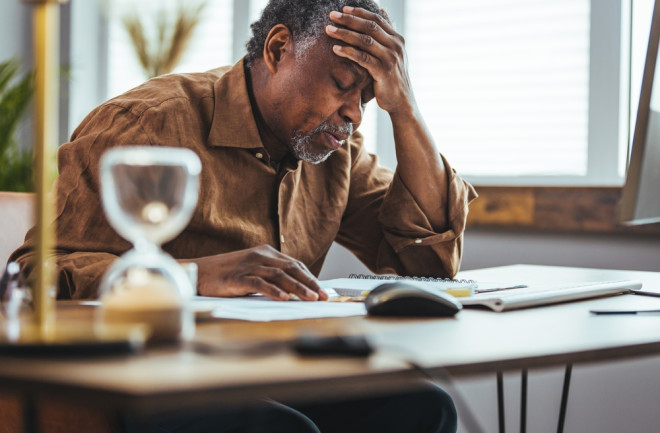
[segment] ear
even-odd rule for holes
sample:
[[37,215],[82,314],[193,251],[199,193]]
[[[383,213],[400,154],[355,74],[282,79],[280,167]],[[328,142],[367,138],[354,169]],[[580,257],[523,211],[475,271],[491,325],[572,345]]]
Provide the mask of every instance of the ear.
[[293,47],[292,35],[289,29],[284,24],[278,24],[271,29],[266,38],[264,48],[263,57],[267,67],[271,73],[275,73],[277,69],[278,65],[287,54],[293,54],[292,46]]

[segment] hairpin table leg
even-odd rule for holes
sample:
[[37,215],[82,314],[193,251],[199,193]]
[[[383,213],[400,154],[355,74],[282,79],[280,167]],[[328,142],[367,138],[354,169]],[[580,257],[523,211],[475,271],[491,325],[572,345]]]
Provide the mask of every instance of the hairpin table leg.
[[505,423],[504,402],[503,379],[503,374],[501,370],[497,370],[497,387],[498,409],[499,433],[505,433]]
[[568,395],[572,370],[572,364],[567,364],[566,366],[564,379],[562,393],[558,423],[557,432],[559,433],[563,433],[564,426],[566,413]]
[[527,392],[527,385],[528,373],[526,368],[521,369],[521,397],[520,420],[520,432],[525,433],[526,431]]

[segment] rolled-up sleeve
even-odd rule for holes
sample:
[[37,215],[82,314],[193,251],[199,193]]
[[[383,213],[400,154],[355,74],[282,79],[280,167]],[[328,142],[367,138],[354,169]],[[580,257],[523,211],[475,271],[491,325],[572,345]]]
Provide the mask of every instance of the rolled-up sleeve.
[[[454,171],[443,156],[442,160],[447,174],[447,193],[438,199],[444,201],[444,206],[437,206],[442,215],[428,215],[424,213],[397,173],[378,166],[374,157],[360,150],[353,166],[349,204],[338,241],[348,248],[374,272],[433,277],[452,277],[459,271],[462,253],[463,238],[468,212],[469,203],[477,197],[475,190]],[[441,227],[433,227],[429,220],[444,221]]]
[[[134,115],[119,107],[108,105],[99,108],[74,132],[71,143],[65,144],[58,149],[58,164],[59,176],[56,182],[57,207],[55,225],[57,241],[54,255],[57,271],[58,298],[92,298],[98,296],[98,288],[102,275],[110,264],[122,253],[130,248],[130,243],[122,239],[108,224],[100,201],[99,164],[100,157],[107,148],[120,145],[135,144],[150,144],[149,138],[144,132]],[[28,278],[32,278],[36,231],[32,229],[27,234],[26,241],[12,256],[22,267]]]

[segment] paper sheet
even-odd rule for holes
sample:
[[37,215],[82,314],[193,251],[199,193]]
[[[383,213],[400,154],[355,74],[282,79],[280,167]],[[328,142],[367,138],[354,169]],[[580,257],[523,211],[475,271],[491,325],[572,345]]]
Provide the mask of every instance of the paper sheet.
[[199,313],[205,310],[208,317],[263,322],[283,320],[295,320],[321,318],[358,316],[365,315],[366,311],[363,303],[353,302],[329,302],[273,301],[268,298],[260,296],[237,298],[214,298],[197,296],[193,303],[193,308]]

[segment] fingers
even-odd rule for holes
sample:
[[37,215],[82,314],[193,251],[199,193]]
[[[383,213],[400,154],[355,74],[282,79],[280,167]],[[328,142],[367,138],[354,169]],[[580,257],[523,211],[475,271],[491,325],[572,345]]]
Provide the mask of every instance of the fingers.
[[354,35],[354,39],[345,42],[358,46],[367,47],[374,45],[373,42],[377,42],[382,45],[393,49],[403,39],[386,20],[379,15],[359,8],[353,8],[345,7],[344,10],[352,9],[351,13],[345,13],[334,11],[330,13],[330,20],[342,27],[343,32],[337,32],[330,37],[340,38],[350,33]]
[[366,69],[377,79],[378,69],[396,62],[403,52],[403,39],[392,27],[388,22],[379,15],[359,8],[344,7],[344,12],[350,11],[350,13],[331,12],[330,17],[333,22],[341,26],[330,25],[326,27],[326,33],[331,37],[348,45],[336,45],[332,47],[335,54],[353,61]]
[[[327,299],[327,294],[323,291],[314,275],[309,271],[303,263],[283,255],[279,257],[272,258],[258,268],[254,270],[254,275],[259,278],[254,282],[258,284],[263,281],[263,286],[268,292],[257,290],[266,295],[275,299],[280,299],[284,300],[289,299],[289,294],[295,295],[302,300],[313,301]],[[271,287],[275,287],[279,290],[275,293]],[[271,296],[272,293],[277,296]]]
[[[328,296],[322,289],[315,277],[302,262],[293,259],[269,246],[263,246],[227,254],[223,257],[229,257],[230,261],[223,263],[216,262],[216,278],[210,278],[209,285],[216,288],[215,293],[225,293],[231,296],[240,296],[251,293],[260,293],[276,300],[288,300],[292,294],[304,301],[328,300]],[[217,256],[220,261],[223,255]]]
[[[329,24],[326,29],[326,33],[331,37],[343,41],[349,45],[359,47],[371,52],[382,51],[390,36],[386,33],[372,21],[366,21],[359,19],[361,21],[354,21],[356,17],[351,17],[350,21],[340,17],[350,17],[350,15],[340,14],[332,11],[331,16],[336,23],[347,26],[343,28]],[[348,21],[348,24],[344,24],[344,21]]]
[[[357,8],[349,6],[345,6],[343,9],[343,13],[341,19],[345,21],[340,23],[347,26],[347,27],[354,28],[361,31],[367,31],[371,29],[379,28],[391,35],[396,35],[398,34],[392,25],[380,15],[361,8]],[[354,21],[356,26],[361,26],[361,28],[355,28],[354,26],[347,24]],[[383,9],[382,11],[387,15],[387,14]],[[375,25],[370,23],[370,22],[375,23]]]
[[328,296],[320,286],[316,278],[303,263],[288,256],[267,245],[263,245],[258,247],[221,254],[199,258],[195,260],[198,265],[198,293],[207,296],[242,296],[253,293],[260,293],[276,300],[288,300],[291,294],[304,301],[328,300]]

